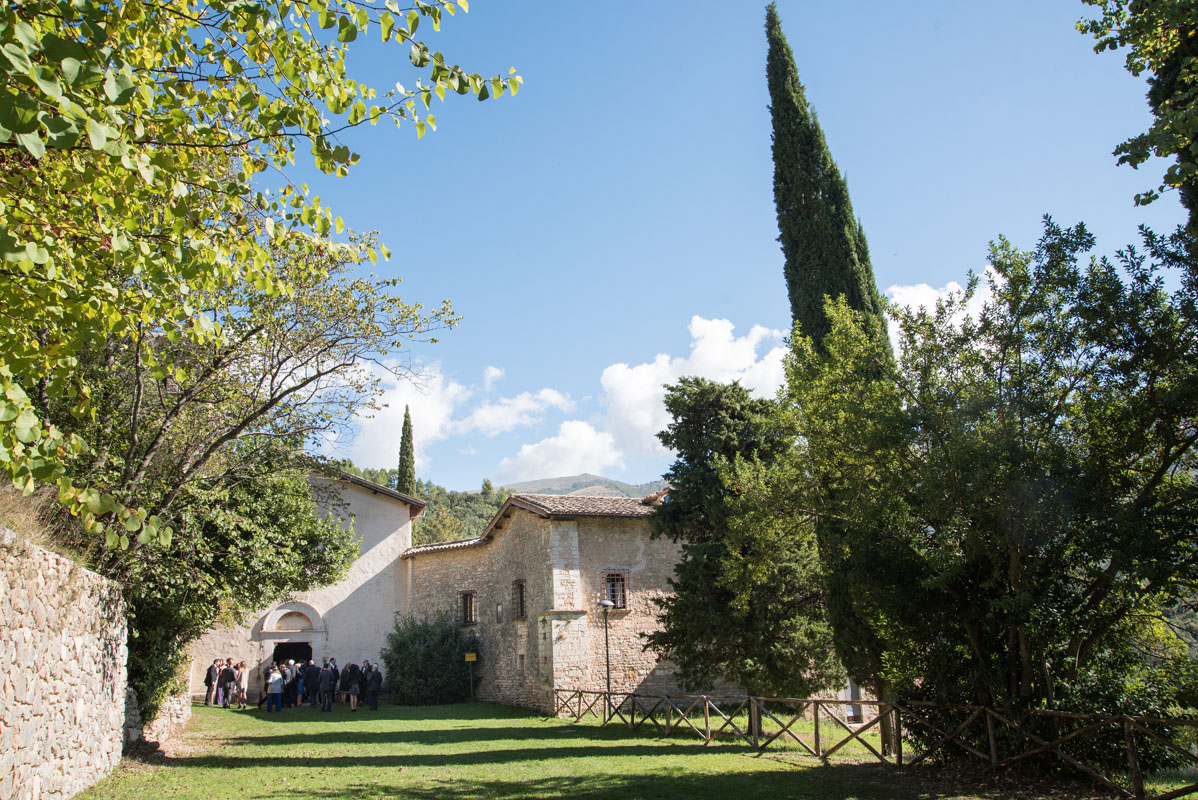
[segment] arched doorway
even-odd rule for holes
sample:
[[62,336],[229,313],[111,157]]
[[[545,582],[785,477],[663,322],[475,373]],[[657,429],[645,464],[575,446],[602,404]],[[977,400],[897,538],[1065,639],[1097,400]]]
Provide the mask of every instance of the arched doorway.
[[311,642],[280,642],[275,645],[272,657],[272,661],[279,664],[283,664],[292,659],[297,663],[306,663],[313,658],[313,650]]

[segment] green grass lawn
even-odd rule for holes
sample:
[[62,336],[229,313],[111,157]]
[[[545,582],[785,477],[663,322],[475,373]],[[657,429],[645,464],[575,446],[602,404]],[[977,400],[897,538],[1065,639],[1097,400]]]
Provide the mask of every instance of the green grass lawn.
[[932,770],[904,769],[845,761],[826,764],[785,751],[760,753],[735,743],[705,746],[696,738],[658,738],[648,731],[629,732],[626,728],[543,718],[521,710],[486,704],[462,704],[437,707],[405,708],[388,705],[375,712],[339,708],[327,714],[304,708],[277,714],[198,707],[185,734],[168,746],[166,758],[127,759],[114,775],[79,796],[80,800],[147,798],[193,798],[200,800],[272,798],[312,798],[318,800],[537,798],[637,798],[671,800],[770,798],[965,799],[1003,800],[1046,796],[1043,787],[1018,791],[1018,785],[979,781]]

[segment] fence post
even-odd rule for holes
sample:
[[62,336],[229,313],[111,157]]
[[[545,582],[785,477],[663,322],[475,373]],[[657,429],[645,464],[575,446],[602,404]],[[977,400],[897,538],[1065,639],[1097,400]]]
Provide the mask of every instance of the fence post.
[[900,714],[897,704],[891,703],[891,712],[893,715],[893,731],[895,742],[896,764],[901,767],[903,764],[903,741]]
[[999,759],[996,735],[994,726],[994,722],[990,708],[986,708],[985,716],[992,768],[998,765]]
[[812,704],[813,710],[814,734],[814,749],[817,757],[822,757],[822,750],[820,730],[820,700],[813,700]]
[[1129,774],[1132,781],[1133,789],[1136,800],[1143,800],[1145,796],[1142,773],[1139,765],[1132,720],[1124,714],[1123,721],[1124,736],[1126,745]]
[[702,696],[703,704],[704,728],[704,740],[705,744],[710,743],[711,739],[710,719],[709,712],[710,713],[708,696]]
[[757,704],[758,699],[750,696],[749,701],[749,725],[751,729],[752,741],[752,746],[759,749],[760,710]]

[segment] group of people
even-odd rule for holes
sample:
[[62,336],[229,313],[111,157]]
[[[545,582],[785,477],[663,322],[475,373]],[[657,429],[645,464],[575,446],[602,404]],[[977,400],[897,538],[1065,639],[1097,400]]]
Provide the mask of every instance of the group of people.
[[[263,670],[263,683],[257,707],[266,706],[266,712],[281,712],[284,707],[294,707],[306,702],[314,709],[319,704],[323,711],[330,711],[335,701],[348,705],[355,712],[360,704],[376,711],[383,685],[383,676],[378,666],[365,661],[340,668],[332,657],[318,667],[312,659],[305,664],[289,660],[282,664],[273,662]],[[245,661],[235,664],[233,660],[217,658],[207,670],[204,682],[206,689],[205,704],[244,709],[247,705],[249,670]]]
[[207,670],[204,683],[206,687],[205,705],[220,705],[226,708],[234,707],[245,709],[248,690],[249,670],[245,661],[235,663],[232,658],[227,659],[217,658]]

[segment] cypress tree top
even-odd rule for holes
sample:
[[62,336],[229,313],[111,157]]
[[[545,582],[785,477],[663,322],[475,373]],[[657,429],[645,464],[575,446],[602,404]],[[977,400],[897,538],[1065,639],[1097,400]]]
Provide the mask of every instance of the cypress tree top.
[[414,448],[412,426],[409,407],[405,406],[405,413],[403,425],[398,467],[397,485],[396,490],[409,496],[415,492],[416,486],[414,463]]
[[791,50],[783,34],[774,3],[767,6],[766,29],[768,42],[767,79],[771,102],[775,202],[792,317],[818,345],[830,327],[824,311],[824,298],[845,296],[850,307],[885,324],[881,301],[874,280],[863,230],[853,214],[847,186],[833,160],[815,114],[806,99]]

